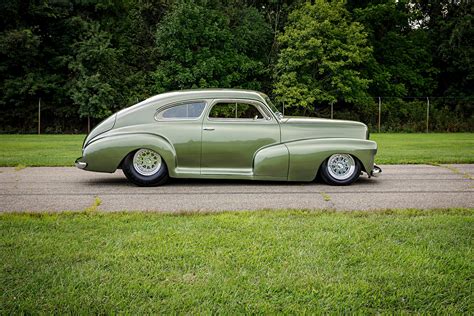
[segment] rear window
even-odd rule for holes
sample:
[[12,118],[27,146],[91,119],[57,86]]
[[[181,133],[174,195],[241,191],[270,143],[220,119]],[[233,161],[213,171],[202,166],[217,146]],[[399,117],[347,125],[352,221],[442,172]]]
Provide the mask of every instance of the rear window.
[[175,119],[195,119],[200,117],[205,107],[205,102],[192,102],[194,103],[189,103],[176,105],[165,109],[159,112],[155,116],[155,118],[160,120]]

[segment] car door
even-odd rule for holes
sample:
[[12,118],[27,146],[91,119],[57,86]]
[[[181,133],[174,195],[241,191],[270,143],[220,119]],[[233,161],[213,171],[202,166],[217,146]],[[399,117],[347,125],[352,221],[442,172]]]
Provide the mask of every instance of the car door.
[[208,102],[207,100],[189,100],[171,104],[163,107],[155,115],[155,119],[157,123],[154,131],[168,140],[174,147],[176,152],[177,172],[195,174],[200,174],[201,144],[201,139],[202,121],[204,114],[204,110]]
[[263,103],[257,101],[249,100],[232,100],[216,99],[211,104],[203,120],[202,133],[201,174],[252,174],[253,159],[256,152],[263,147],[280,142],[280,125]]

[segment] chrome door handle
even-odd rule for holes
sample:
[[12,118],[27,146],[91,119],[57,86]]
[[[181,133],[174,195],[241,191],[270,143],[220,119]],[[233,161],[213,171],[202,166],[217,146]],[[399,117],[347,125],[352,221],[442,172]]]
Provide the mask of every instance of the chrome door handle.
[[216,129],[212,127],[204,127],[203,130],[208,131],[213,131]]

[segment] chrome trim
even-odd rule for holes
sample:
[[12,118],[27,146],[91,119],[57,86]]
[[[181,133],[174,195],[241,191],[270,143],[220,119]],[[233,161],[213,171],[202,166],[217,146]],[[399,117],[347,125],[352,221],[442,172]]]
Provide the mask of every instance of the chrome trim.
[[382,169],[378,166],[376,165],[375,164],[371,173],[371,176],[377,177],[382,173]]
[[76,158],[75,165],[78,169],[82,169],[86,168],[87,164],[86,162],[80,161],[79,160],[79,159],[83,158],[82,157],[77,159]]

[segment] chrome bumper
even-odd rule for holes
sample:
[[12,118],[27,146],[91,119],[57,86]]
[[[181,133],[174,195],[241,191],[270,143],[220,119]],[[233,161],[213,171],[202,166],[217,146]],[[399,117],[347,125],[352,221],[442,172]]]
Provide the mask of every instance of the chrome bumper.
[[82,169],[86,168],[87,164],[86,162],[81,161],[79,160],[83,157],[76,159],[75,164],[75,165],[78,169]]
[[371,173],[371,176],[377,177],[382,173],[382,169],[378,166],[376,165],[375,164]]

